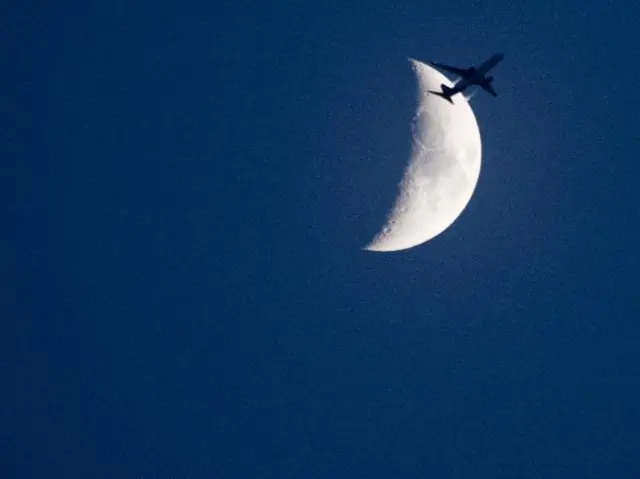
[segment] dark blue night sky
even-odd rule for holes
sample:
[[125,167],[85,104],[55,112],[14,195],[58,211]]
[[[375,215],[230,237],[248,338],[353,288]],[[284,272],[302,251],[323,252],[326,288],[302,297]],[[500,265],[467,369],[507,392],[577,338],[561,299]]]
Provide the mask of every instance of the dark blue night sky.
[[[8,1],[0,14],[1,206],[4,233],[0,237],[0,478],[337,478],[638,479],[640,470],[639,178],[640,101],[637,96],[639,3],[594,1],[540,2],[280,2],[44,2]],[[391,255],[361,251],[382,223],[410,151],[417,84],[407,57],[466,66],[497,52],[506,55],[494,73],[498,99],[480,92],[472,100],[483,140],[483,168],[474,197],[454,226],[425,245]]]

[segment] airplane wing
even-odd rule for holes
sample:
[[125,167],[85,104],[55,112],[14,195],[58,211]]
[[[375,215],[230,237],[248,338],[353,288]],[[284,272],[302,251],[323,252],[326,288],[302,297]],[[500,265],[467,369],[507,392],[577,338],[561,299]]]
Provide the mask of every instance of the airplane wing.
[[479,85],[486,91],[495,97],[497,97],[497,93],[496,92],[493,88],[491,84],[492,83],[484,83]]
[[438,63],[434,62],[431,62],[430,61],[431,65],[455,75],[459,76],[464,77],[467,72],[467,69],[463,69]]

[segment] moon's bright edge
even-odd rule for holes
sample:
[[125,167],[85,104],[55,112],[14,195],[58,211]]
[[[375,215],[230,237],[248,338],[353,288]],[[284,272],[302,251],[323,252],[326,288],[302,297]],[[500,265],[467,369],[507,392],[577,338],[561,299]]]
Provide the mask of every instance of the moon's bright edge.
[[478,182],[481,164],[481,141],[479,129],[475,116],[467,100],[461,93],[453,97],[453,105],[438,96],[429,94],[427,90],[441,90],[441,84],[452,86],[451,81],[437,70],[416,60],[410,60],[418,81],[418,107],[413,122],[413,144],[410,158],[399,186],[398,195],[382,229],[364,249],[371,251],[383,252],[403,250],[423,243],[440,234],[452,225],[469,203]]

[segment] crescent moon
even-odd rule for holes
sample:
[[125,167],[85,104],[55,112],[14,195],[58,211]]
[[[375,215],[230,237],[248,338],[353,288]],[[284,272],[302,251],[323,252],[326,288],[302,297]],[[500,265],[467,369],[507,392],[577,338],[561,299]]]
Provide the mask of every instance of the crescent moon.
[[418,107],[413,123],[413,142],[411,156],[399,186],[398,195],[382,229],[364,249],[369,251],[386,252],[407,249],[423,243],[442,233],[459,217],[471,199],[479,178],[481,163],[481,137],[475,116],[466,98],[459,94],[453,97],[453,105],[438,96],[429,94],[427,90],[441,90],[441,84],[452,86],[451,81],[437,70],[416,60],[409,59],[418,80]]

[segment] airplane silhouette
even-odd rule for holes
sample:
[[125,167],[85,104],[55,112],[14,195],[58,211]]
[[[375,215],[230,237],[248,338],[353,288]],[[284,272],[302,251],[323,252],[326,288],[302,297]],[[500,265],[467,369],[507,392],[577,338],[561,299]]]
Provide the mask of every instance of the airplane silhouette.
[[497,94],[491,84],[495,78],[485,75],[492,69],[504,58],[504,54],[495,54],[476,67],[463,68],[459,68],[434,62],[429,63],[438,68],[462,78],[453,87],[449,87],[441,83],[442,92],[433,91],[428,92],[441,97],[453,104],[452,96],[463,91],[467,88],[473,85],[479,86],[496,98]]

